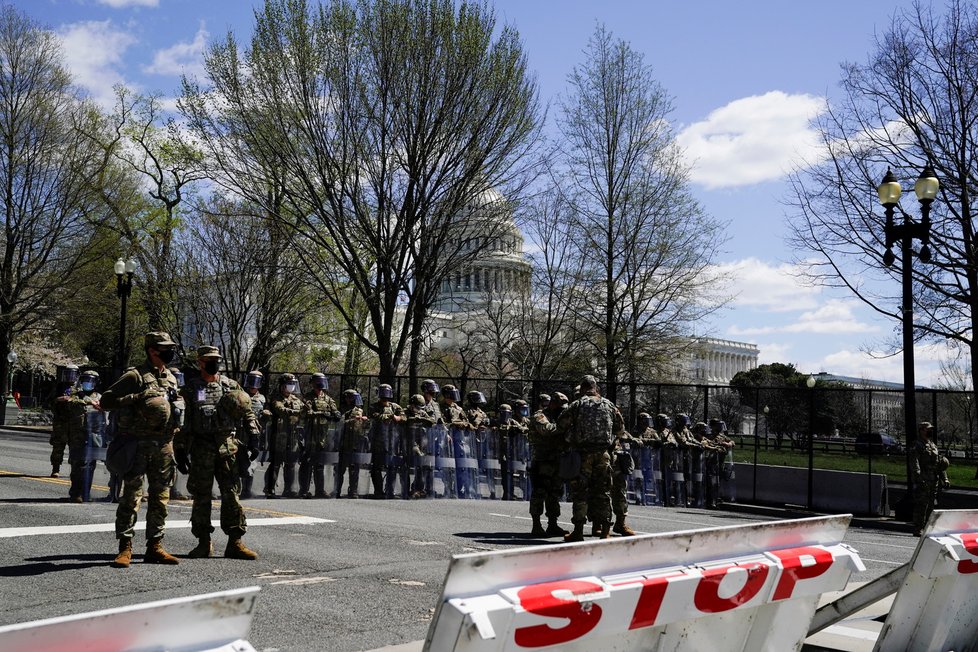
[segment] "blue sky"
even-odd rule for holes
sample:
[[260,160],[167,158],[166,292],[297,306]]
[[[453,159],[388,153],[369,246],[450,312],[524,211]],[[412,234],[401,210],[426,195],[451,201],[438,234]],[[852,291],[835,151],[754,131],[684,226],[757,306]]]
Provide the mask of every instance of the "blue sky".
[[[876,349],[893,334],[894,323],[881,320],[848,295],[798,285],[791,273],[792,251],[785,246],[785,171],[800,154],[812,154],[815,139],[808,122],[837,97],[842,61],[865,61],[874,48],[874,35],[887,27],[894,9],[910,6],[909,0],[828,0],[806,3],[769,0],[668,2],[657,0],[495,0],[498,18],[516,26],[524,40],[531,66],[537,73],[543,101],[552,100],[565,89],[565,80],[599,21],[642,53],[675,102],[674,127],[692,165],[693,191],[707,212],[730,224],[729,240],[719,262],[737,298],[702,329],[712,336],[757,343],[763,362],[792,362],[803,371],[902,381],[902,358],[875,358],[862,351]],[[77,80],[98,102],[111,103],[113,84],[124,83],[140,91],[176,95],[180,74],[200,72],[201,53],[207,42],[231,30],[246,40],[252,25],[253,0],[14,0],[13,4],[62,35],[67,62]],[[949,354],[940,345],[917,348],[917,383],[935,384],[939,376],[939,360]]]

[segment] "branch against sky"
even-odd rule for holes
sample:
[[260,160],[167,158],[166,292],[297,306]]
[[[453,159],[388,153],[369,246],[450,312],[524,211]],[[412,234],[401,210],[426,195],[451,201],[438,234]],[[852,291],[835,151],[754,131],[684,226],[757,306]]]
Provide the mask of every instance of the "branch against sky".
[[[844,288],[878,313],[892,318],[896,330],[902,318],[900,292],[904,261],[898,257],[891,268],[884,267],[884,214],[875,190],[889,167],[905,187],[903,204],[909,213],[920,215],[911,189],[922,168],[930,161],[940,180],[942,189],[932,208],[931,264],[913,261],[915,339],[955,340],[968,346],[974,359],[978,274],[973,197],[978,179],[978,7],[967,1],[951,0],[943,10],[936,10],[927,3],[917,3],[912,10],[897,12],[865,62],[843,65],[842,98],[817,123],[830,158],[826,162],[797,170],[791,177],[791,243],[812,282]],[[891,351],[899,347],[895,339],[890,344]]]
[[579,318],[583,336],[604,363],[609,398],[615,400],[616,386],[627,366],[636,369],[649,353],[648,342],[667,342],[695,327],[698,321],[720,305],[708,296],[717,282],[707,272],[725,238],[720,223],[705,214],[692,196],[688,179],[689,172],[668,121],[673,103],[639,52],[599,25],[584,52],[586,62],[577,66],[569,77],[569,91],[561,106],[560,125],[564,143],[563,162],[573,214],[573,237],[583,264]]
[[[499,187],[509,201],[521,189],[538,128],[536,85],[529,73],[517,33],[508,27],[496,31],[492,11],[481,5],[435,0],[412,2],[401,0],[353,3],[337,0],[314,8],[302,0],[270,0],[256,14],[255,32],[249,48],[241,53],[233,35],[213,47],[205,59],[209,88],[187,81],[181,104],[197,143],[205,150],[216,183],[260,205],[265,200],[260,190],[270,172],[280,175],[294,221],[295,242],[310,273],[362,343],[379,356],[381,376],[391,379],[413,337],[415,345],[428,307],[446,276],[478,253],[478,247],[463,247],[459,223],[491,188]],[[363,297],[369,317],[365,324],[350,308],[349,289]]]

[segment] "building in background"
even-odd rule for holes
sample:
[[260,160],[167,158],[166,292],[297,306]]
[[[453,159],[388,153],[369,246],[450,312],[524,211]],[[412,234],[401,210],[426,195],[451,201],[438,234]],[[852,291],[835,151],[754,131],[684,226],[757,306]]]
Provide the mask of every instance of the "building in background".
[[698,337],[691,349],[691,355],[685,366],[683,381],[695,384],[727,385],[738,372],[754,370],[758,365],[759,350],[756,344],[708,337]]

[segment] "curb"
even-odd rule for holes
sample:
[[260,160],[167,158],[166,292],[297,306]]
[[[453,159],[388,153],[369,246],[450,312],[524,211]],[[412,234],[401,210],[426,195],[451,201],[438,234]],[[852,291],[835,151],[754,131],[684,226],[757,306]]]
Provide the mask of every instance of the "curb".
[[[742,503],[723,503],[722,510],[727,511],[769,517],[773,519],[778,518],[790,519],[829,515],[825,513],[810,511],[806,509],[789,505],[782,507],[758,505]],[[877,529],[908,534],[912,533],[912,525],[908,523],[889,517],[872,517],[852,516],[851,526],[856,527]]]

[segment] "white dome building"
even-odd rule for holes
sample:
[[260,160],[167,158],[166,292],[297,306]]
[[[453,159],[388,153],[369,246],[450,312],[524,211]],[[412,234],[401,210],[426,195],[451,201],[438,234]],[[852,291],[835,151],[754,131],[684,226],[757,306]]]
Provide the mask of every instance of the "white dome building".
[[479,257],[471,264],[455,271],[448,279],[444,280],[433,306],[433,311],[452,314],[477,310],[484,307],[490,298],[526,293],[530,290],[531,266],[523,254],[524,237],[514,221],[511,206],[499,192],[491,189],[484,192],[474,204],[469,214],[463,218],[464,223],[460,235],[463,239],[462,248],[481,249]]

